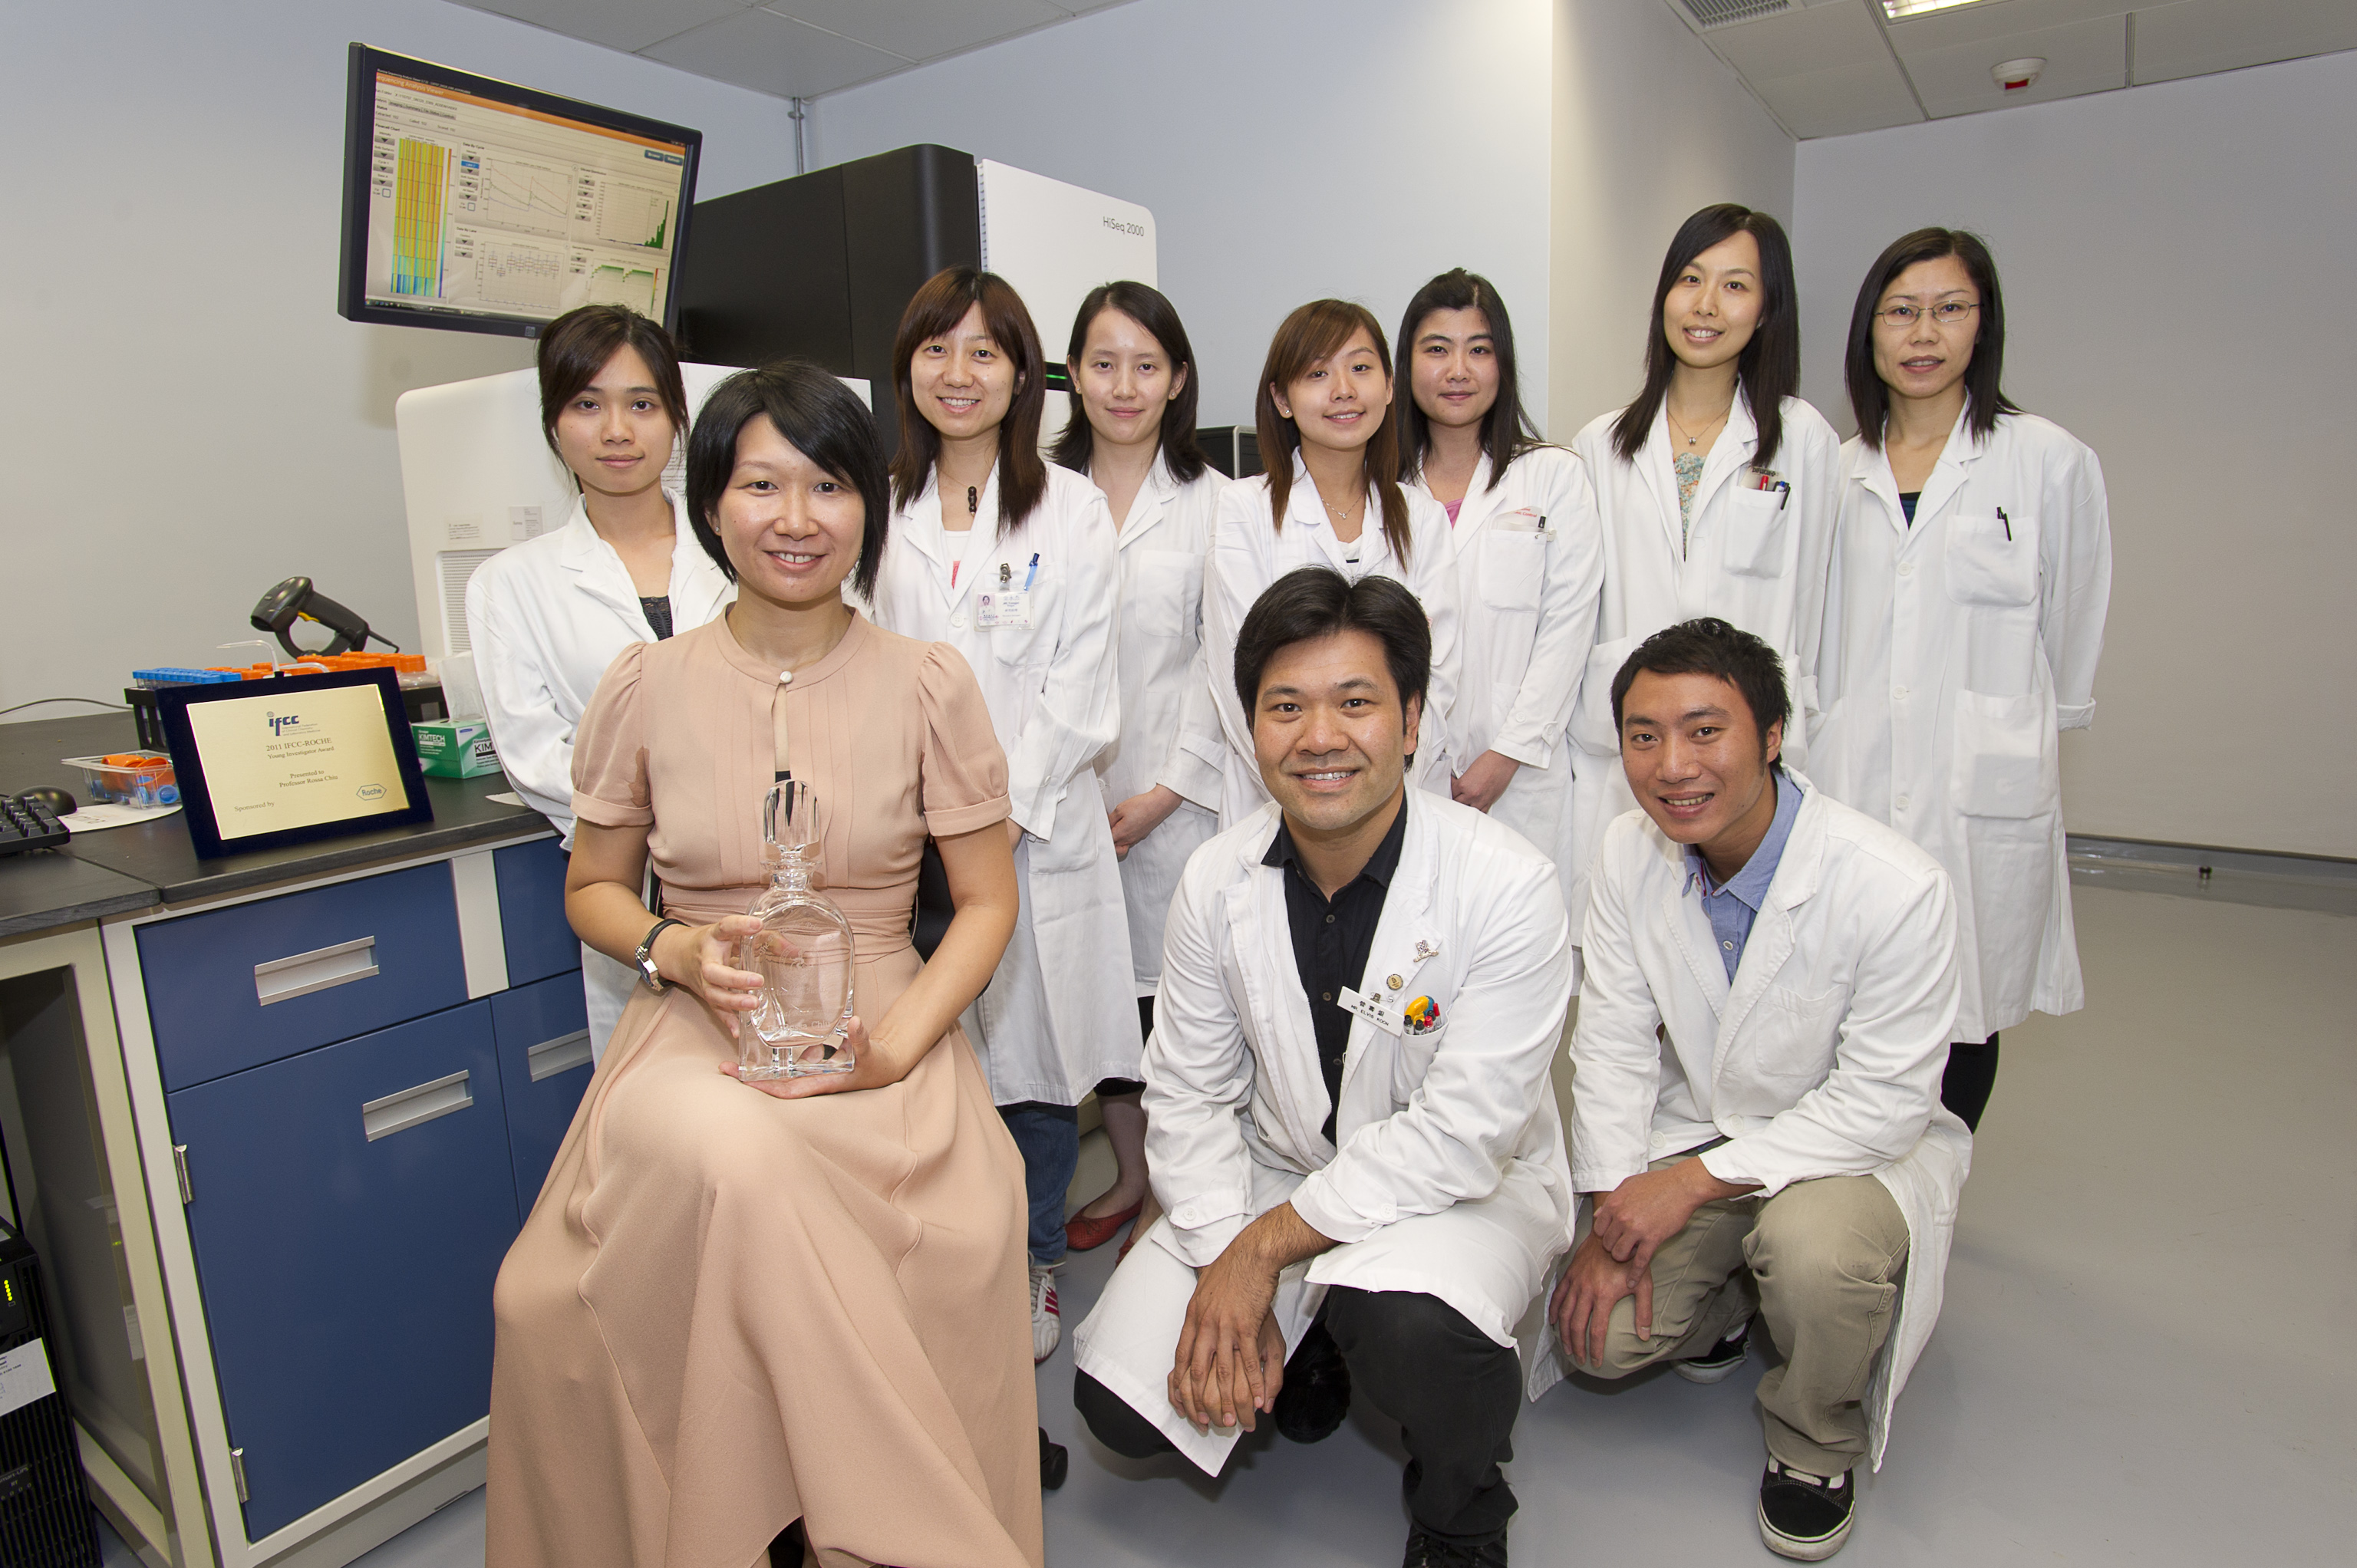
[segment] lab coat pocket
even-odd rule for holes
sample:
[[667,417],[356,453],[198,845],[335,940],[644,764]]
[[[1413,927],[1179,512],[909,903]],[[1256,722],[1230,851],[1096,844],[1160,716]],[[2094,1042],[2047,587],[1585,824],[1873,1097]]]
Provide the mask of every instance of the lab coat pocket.
[[1838,985],[1813,995],[1785,985],[1769,988],[1744,1030],[1752,1038],[1754,1064],[1763,1084],[1770,1089],[1781,1110],[1814,1087],[1829,1073],[1835,1058],[1840,1023],[1849,1000],[1847,987]]
[[1122,605],[1125,622],[1133,622],[1138,631],[1148,637],[1172,639],[1194,637],[1198,628],[1204,565],[1201,555],[1185,552],[1137,550],[1130,557],[1132,589]]
[[2035,603],[2038,585],[2039,547],[2035,517],[2029,513],[2001,515],[1995,511],[1982,513],[1958,511],[1946,521],[1944,571],[1948,596],[1958,604],[2016,607]]
[[1760,490],[1738,487],[1727,491],[1723,557],[1726,569],[1731,574],[1760,578],[1779,578],[1789,575],[1794,529],[1787,524],[1790,490]]
[[1008,582],[1019,596],[1006,596],[1003,589],[979,586],[974,600],[978,624],[986,628],[992,658],[1002,668],[1021,669],[1045,664],[1054,653],[1060,631],[1060,584],[1044,569],[1032,575],[1029,589],[1023,588],[1027,574],[1024,563],[1014,563]]
[[1425,1081],[1446,1031],[1445,1027],[1421,1034],[1410,1031],[1394,1039],[1384,1041],[1393,1050],[1392,1097],[1394,1105],[1406,1106]]
[[1526,510],[1496,518],[1487,524],[1480,546],[1478,585],[1481,602],[1490,608],[1510,612],[1534,612],[1538,607],[1545,567],[1546,535],[1537,531],[1538,516]]
[[2054,716],[2048,698],[2041,691],[2004,697],[1961,690],[1956,696],[1956,736],[1952,789],[1956,809],[1966,816],[2022,819],[2043,815],[2059,797],[2059,744]]
[[1575,743],[1584,752],[1602,757],[1619,754],[1618,730],[1613,719],[1610,687],[1620,667],[1639,643],[1639,638],[1626,637],[1598,643],[1589,653],[1581,689],[1568,730]]

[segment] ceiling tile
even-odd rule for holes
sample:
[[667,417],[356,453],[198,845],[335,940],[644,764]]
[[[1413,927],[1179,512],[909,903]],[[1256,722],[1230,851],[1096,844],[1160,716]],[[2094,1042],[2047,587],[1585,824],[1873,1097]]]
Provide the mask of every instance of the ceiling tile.
[[2134,77],[2139,84],[2357,48],[2357,6],[2345,0],[2185,0],[2181,3],[2135,12]]
[[568,37],[631,52],[733,13],[747,10],[755,0],[662,0],[657,5],[645,0],[458,0],[469,7],[531,23]]
[[[2121,15],[1933,48],[1902,48],[1901,57],[1928,113],[1936,117],[1991,110],[2018,103],[2038,102],[2126,86],[2127,20]],[[2039,56],[2048,62],[2036,85],[2007,93],[1993,80],[1992,69],[2003,60]]]
[[1886,51],[1879,61],[1837,66],[1754,83],[1755,89],[1791,132],[1800,139],[1842,134],[1919,122],[1925,117]]
[[1833,69],[1880,64],[1895,82],[1900,81],[1880,33],[1862,5],[1786,12],[1757,21],[1708,30],[1702,35],[1713,48],[1756,87],[1776,79],[1816,74]]
[[912,60],[927,60],[981,45],[1016,33],[1066,19],[1070,13],[1047,0],[763,0],[766,8]]
[[780,97],[812,97],[905,69],[909,62],[901,57],[758,8],[727,16],[642,50],[643,55],[692,72]]
[[1941,48],[1982,42],[2000,38],[2108,17],[2121,17],[2135,7],[2135,0],[1998,0],[1995,3],[1971,5],[1892,21],[1888,26],[1892,43],[1902,58]]

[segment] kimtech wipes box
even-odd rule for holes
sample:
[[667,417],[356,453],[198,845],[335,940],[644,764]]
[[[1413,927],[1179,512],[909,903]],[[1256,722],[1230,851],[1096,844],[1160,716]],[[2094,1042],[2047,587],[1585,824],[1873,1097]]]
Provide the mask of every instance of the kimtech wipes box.
[[499,772],[500,765],[485,721],[446,719],[412,724],[411,727],[422,773],[430,777],[464,779]]

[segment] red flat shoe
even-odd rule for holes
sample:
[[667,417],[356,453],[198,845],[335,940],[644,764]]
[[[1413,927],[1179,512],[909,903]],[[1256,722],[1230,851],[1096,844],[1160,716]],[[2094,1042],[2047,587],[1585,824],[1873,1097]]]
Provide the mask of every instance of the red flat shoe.
[[1067,1224],[1066,1230],[1068,1249],[1072,1251],[1083,1251],[1094,1249],[1112,1240],[1121,1228],[1135,1218],[1142,1209],[1142,1199],[1115,1214],[1093,1219],[1076,1214]]

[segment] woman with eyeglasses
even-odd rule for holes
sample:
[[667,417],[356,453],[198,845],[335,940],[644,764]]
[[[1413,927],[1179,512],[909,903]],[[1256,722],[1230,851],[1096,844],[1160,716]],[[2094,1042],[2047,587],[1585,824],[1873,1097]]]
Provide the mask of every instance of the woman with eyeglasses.
[[1793,769],[1804,767],[1809,717],[1818,707],[1813,683],[1840,467],[1839,438],[1819,413],[1798,397],[1800,339],[1790,243],[1773,216],[1723,203],[1698,210],[1681,226],[1665,254],[1651,308],[1644,384],[1628,407],[1592,421],[1572,442],[1594,482],[1603,531],[1603,591],[1593,649],[1573,714],[1573,930],[1584,928],[1587,868],[1611,820],[1637,806],[1623,776],[1610,693],[1614,677],[1641,640],[1674,624],[1715,616],[1769,642],[1784,662],[1793,719],[1781,738],[1781,761]]
[[1971,233],[1928,227],[1894,241],[1870,268],[1854,305],[1846,360],[1846,386],[1861,433],[1847,444],[1817,689],[1824,714],[1813,746],[1812,779],[1835,798],[1893,825],[1942,861],[1957,890],[1963,997],[1943,1088],[1943,1103],[1975,1128],[1995,1079],[1999,1032],[2036,1011],[2068,1014],[2084,1000],[2072,916],[2058,764],[2059,731],[2088,726],[2111,583],[2106,492],[2096,454],[2055,424],[2020,411],[2000,388],[2006,324],[1996,273],[1986,243]]

